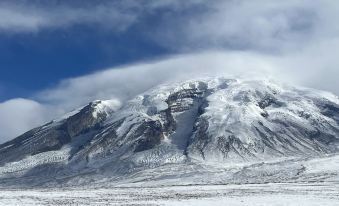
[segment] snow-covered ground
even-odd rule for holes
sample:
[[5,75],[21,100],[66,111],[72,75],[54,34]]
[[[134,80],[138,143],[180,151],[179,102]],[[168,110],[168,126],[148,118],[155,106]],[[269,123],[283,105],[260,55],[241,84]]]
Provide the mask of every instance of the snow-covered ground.
[[180,205],[184,206],[191,205],[255,205],[309,205],[339,205],[339,184],[328,182],[325,183],[282,183],[231,185],[215,185],[193,186],[176,186],[162,187],[142,188],[138,187],[126,188],[94,189],[78,189],[30,190],[0,190],[0,205]]
[[[304,159],[290,159],[274,162],[231,165],[227,166],[205,165],[194,165],[170,164],[160,167],[141,171],[118,178],[103,178],[95,183],[89,180],[80,185],[76,178],[67,185],[45,185],[49,187],[26,189],[10,189],[4,185],[0,189],[0,205],[103,205],[180,205],[184,206],[191,205],[277,205],[283,206],[288,205],[339,205],[339,155],[333,155],[320,158]],[[79,180],[83,181],[91,176],[81,176]]]

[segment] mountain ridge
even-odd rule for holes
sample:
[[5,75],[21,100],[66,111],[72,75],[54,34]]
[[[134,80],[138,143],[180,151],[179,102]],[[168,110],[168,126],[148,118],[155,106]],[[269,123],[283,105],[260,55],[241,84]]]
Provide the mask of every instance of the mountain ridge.
[[160,85],[135,97],[122,105],[113,100],[95,101],[63,118],[32,130],[0,146],[0,179],[21,178],[34,182],[40,177],[66,179],[72,176],[80,179],[84,174],[91,173],[99,180],[102,173],[109,176],[128,174],[153,168],[160,168],[168,164],[188,165],[198,163],[204,165],[215,162],[224,165],[239,163],[267,161],[283,158],[297,158],[324,157],[338,152],[339,134],[339,99],[330,93],[309,89],[292,87],[265,80],[252,80],[230,79],[221,77],[196,79],[182,82]]

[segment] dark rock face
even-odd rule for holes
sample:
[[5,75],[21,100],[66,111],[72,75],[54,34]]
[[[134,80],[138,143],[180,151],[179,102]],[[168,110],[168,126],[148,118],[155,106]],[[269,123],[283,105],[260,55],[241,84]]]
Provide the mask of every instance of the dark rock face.
[[46,151],[60,149],[62,145],[69,142],[70,138],[68,134],[62,130],[58,128],[51,130],[46,130],[42,128],[38,128],[26,133],[11,141],[0,146],[0,163],[1,165],[7,162],[15,161],[21,159],[27,155],[31,155]]
[[189,148],[188,148],[189,150],[198,151],[202,158],[205,159],[205,148],[207,145],[211,140],[212,139],[209,139],[207,132],[209,125],[208,121],[204,118],[200,118],[196,125],[194,129],[194,136],[191,140],[191,142]]
[[[186,149],[189,145],[190,139],[193,133],[193,129],[196,122],[196,118],[202,113],[202,109],[205,102],[204,98],[206,94],[207,90],[207,86],[203,84],[199,84],[197,88],[189,89],[184,89],[178,92],[171,94],[166,101],[169,108],[161,112],[165,113],[162,119],[164,123],[164,131],[167,136],[172,140],[172,143],[178,145],[179,148],[184,150],[184,153],[186,153]],[[178,116],[176,115],[181,114],[176,118],[187,118],[182,122],[177,122],[174,116]],[[177,132],[179,135],[171,135]]]
[[263,99],[258,102],[258,106],[262,109],[264,109],[269,106],[273,105],[278,106],[280,106],[279,102],[277,100],[274,96],[267,95],[266,97],[265,95]]
[[93,102],[81,109],[80,112],[68,118],[63,126],[65,130],[66,130],[70,137],[75,137],[83,133],[85,133],[92,129],[98,129],[101,127],[100,123],[101,123],[105,120],[107,115],[105,113],[97,114],[99,115],[97,118],[93,117],[94,107],[98,104],[100,104],[100,101],[96,101],[98,102]]
[[52,122],[45,125],[32,130],[22,135],[15,139],[4,144],[0,145],[0,165],[7,162],[16,161],[21,159],[26,156],[38,154],[44,152],[55,150],[59,150],[63,146],[72,142],[72,138],[96,129],[100,128],[100,124],[105,120],[106,116],[105,114],[99,115],[99,118],[94,118],[92,114],[95,106],[98,102],[94,102],[86,106],[82,109],[76,114],[60,122],[54,123]]
[[135,142],[135,147],[134,152],[139,152],[154,148],[154,146],[160,144],[161,140],[162,138],[163,140],[163,135],[162,128],[160,122],[156,121],[150,121],[144,123],[140,125],[136,131],[135,136],[139,136]]
[[321,113],[328,117],[333,118],[339,125],[339,118],[337,114],[339,113],[339,105],[334,104],[329,102],[321,104],[318,104],[318,105],[321,109]]

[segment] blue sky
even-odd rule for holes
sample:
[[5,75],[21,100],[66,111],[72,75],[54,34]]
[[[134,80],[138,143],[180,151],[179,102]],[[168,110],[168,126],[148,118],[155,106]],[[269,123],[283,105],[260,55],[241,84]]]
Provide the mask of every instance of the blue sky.
[[[156,19],[162,14],[153,14],[154,18],[136,23],[135,25],[129,27],[122,32],[93,23],[81,22],[78,24],[65,27],[53,28],[53,26],[30,31],[4,31],[0,33],[0,63],[1,67],[0,74],[0,101],[20,96],[25,98],[44,88],[53,86],[63,79],[82,75],[96,71],[104,68],[136,62],[148,59],[153,59],[163,55],[169,54],[173,51],[149,39],[143,29],[152,30],[152,24],[156,24]],[[36,2],[36,8],[42,6],[45,11],[49,8]],[[22,3],[23,7],[28,3]],[[97,5],[93,2],[93,6]]]
[[73,0],[66,1],[56,0],[1,0],[0,8],[0,143],[95,99],[105,99],[114,98],[122,103],[135,95],[156,85],[170,80],[209,74],[229,76],[258,75],[324,90],[339,94],[338,70],[339,36],[339,26],[337,22],[339,15],[339,2],[334,0],[313,1],[299,0],[274,1],[270,0],[217,0],[213,1],[197,0]]
[[[0,60],[1,68],[0,81],[1,85],[0,102],[20,96],[26,98],[32,96],[35,92],[54,85],[63,79],[82,75],[105,68],[141,61],[147,59],[156,59],[165,55],[175,54],[200,49],[212,48],[223,49],[248,49],[253,48],[272,51],[272,47],[268,45],[254,45],[251,39],[236,31],[234,35],[221,39],[216,35],[223,35],[229,31],[219,33],[213,29],[218,26],[210,22],[203,23],[205,27],[213,26],[212,32],[217,32],[215,37],[195,29],[193,25],[192,31],[199,36],[189,36],[185,27],[194,24],[199,24],[204,15],[210,16],[215,8],[201,1],[165,1],[161,3],[154,1],[111,1],[80,1],[76,0],[66,1],[10,0],[12,1],[2,1],[3,15],[6,22],[2,22],[2,27],[0,35]],[[229,1],[218,1],[222,5],[234,7]],[[164,43],[159,39],[164,38]],[[306,21],[306,30],[308,29]]]
[[19,96],[24,97],[28,97],[36,91],[44,88],[53,86],[61,79],[83,75],[101,69],[109,67],[161,56],[169,53],[170,51],[139,35],[138,30],[132,28],[124,32],[123,35],[105,31],[99,31],[94,27],[79,26],[65,30],[45,31],[41,31],[35,34],[22,34],[0,35],[0,57],[1,71],[0,80],[3,91],[0,96],[0,101]]

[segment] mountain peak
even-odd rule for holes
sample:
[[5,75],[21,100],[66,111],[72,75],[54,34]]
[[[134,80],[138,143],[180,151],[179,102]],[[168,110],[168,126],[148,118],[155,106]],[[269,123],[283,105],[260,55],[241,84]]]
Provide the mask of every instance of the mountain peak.
[[[337,97],[328,93],[310,89],[294,87],[267,80],[228,79],[221,78],[205,78],[160,85],[122,104],[116,100],[97,100],[53,123],[34,129],[7,143],[0,145],[0,177],[15,176],[39,168],[39,173],[53,167],[60,177],[71,174],[79,175],[96,169],[111,168],[110,175],[125,171],[132,171],[138,168],[152,168],[167,164],[188,164],[194,162],[205,164],[209,162],[223,162],[223,164],[238,162],[264,161],[278,158],[295,157],[311,157],[327,155],[338,151],[339,133],[339,101]],[[55,174],[45,173],[46,178],[50,178]],[[24,165],[20,167],[13,167],[13,163]]]

